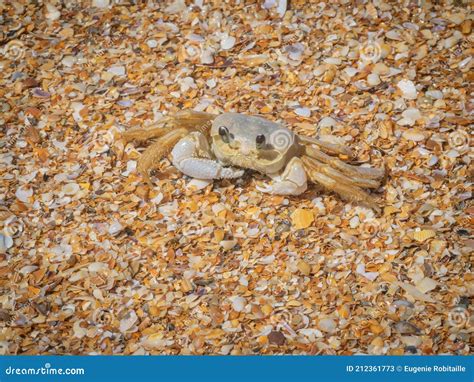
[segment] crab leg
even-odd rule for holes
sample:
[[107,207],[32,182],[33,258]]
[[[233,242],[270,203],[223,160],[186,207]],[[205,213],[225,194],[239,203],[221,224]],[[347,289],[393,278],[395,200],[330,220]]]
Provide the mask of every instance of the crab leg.
[[132,129],[121,134],[121,138],[127,143],[134,141],[138,143],[143,143],[151,139],[158,138],[163,136],[173,130],[173,127],[167,127],[156,126],[146,129],[138,128]]
[[312,158],[324,163],[340,171],[344,174],[352,178],[358,178],[379,179],[383,178],[385,173],[384,169],[369,168],[363,167],[358,167],[347,164],[337,158],[328,155],[310,146],[305,146],[305,154]]
[[151,145],[142,153],[137,165],[138,172],[143,176],[149,185],[151,185],[151,181],[148,173],[155,168],[156,168],[160,160],[169,153],[173,146],[182,138],[188,134],[188,130],[184,128],[177,128],[179,129],[174,129],[166,134]]
[[143,143],[149,140],[161,137],[173,130],[177,128],[184,128],[190,131],[197,130],[203,132],[207,132],[210,128],[211,123],[215,116],[215,115],[209,113],[193,111],[194,110],[186,110],[176,113],[174,116],[166,117],[161,120],[154,126],[146,129],[140,128],[136,128],[123,133],[121,136],[127,143],[133,141],[140,143]]
[[303,157],[302,159],[310,179],[314,182],[321,185],[331,191],[335,192],[345,199],[348,200],[364,204],[380,213],[380,210],[375,199],[364,191],[359,187],[353,184],[347,182],[343,182],[339,179],[335,179],[330,176],[319,172],[313,165],[307,157]]
[[183,127],[191,131],[199,131],[203,133],[207,133],[210,129],[212,122],[216,117],[216,115],[209,113],[190,110],[184,110],[175,114],[172,118],[173,122],[176,126]]
[[318,146],[321,150],[330,154],[343,155],[353,158],[354,155],[351,149],[345,146],[328,142],[327,142],[310,137],[298,135],[299,140],[304,144],[312,144]]
[[378,180],[366,178],[354,177],[350,177],[328,165],[318,161],[315,159],[305,155],[306,164],[311,166],[314,170],[324,174],[334,179],[339,182],[346,183],[363,188],[377,188],[380,186],[380,182]]

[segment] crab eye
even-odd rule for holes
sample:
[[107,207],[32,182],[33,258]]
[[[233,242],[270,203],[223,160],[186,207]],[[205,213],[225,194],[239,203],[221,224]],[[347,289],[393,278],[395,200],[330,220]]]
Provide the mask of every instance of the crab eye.
[[220,126],[218,130],[218,132],[221,138],[225,143],[229,143],[230,139],[230,137],[229,130],[224,126]]
[[265,141],[266,141],[265,135],[261,134],[256,136],[256,142],[257,148],[261,148],[265,145]]

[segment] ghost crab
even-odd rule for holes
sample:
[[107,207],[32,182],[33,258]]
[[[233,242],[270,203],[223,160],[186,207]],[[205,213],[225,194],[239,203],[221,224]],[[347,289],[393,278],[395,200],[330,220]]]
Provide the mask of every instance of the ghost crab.
[[157,167],[161,159],[170,153],[173,165],[183,173],[191,177],[201,179],[230,179],[242,177],[245,169],[251,169],[271,177],[271,183],[256,187],[263,192],[284,195],[299,195],[307,189],[307,179],[337,193],[345,199],[363,204],[377,210],[377,205],[373,197],[363,190],[378,188],[384,175],[383,169],[354,166],[346,163],[338,157],[353,158],[352,152],[347,147],[296,134],[282,125],[259,117],[233,113],[226,113],[218,115],[188,110],[184,110],[170,117],[165,117],[156,126],[146,129],[134,129],[121,134],[126,143],[134,141],[139,144],[152,142],[139,159],[138,170],[151,185],[149,172]]

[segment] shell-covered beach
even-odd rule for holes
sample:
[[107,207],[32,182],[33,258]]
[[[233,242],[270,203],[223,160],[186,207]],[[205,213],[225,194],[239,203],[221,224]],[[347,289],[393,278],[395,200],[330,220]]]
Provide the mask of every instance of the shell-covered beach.
[[[56,1],[0,1],[0,354],[201,354],[242,355],[277,354],[397,355],[412,354],[471,354],[473,339],[473,212],[472,196],[473,56],[472,6],[466,1],[343,1],[335,2],[268,0],[242,1],[190,1],[74,0]],[[136,169],[143,148],[122,141],[121,134],[135,128],[152,126],[165,117],[186,109],[218,114],[233,112],[260,116],[282,124],[298,134],[349,146],[355,153],[354,165],[386,169],[386,176],[380,188],[371,191],[381,212],[342,199],[337,195],[313,184],[300,196],[267,195],[256,189],[266,177],[249,170],[238,180],[203,181],[185,177],[165,158],[151,175],[151,187]]]

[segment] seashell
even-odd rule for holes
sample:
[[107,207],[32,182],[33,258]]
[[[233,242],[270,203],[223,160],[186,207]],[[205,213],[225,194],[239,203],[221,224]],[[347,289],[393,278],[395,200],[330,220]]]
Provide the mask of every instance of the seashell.
[[76,183],[69,183],[65,185],[64,185],[62,189],[62,192],[66,195],[74,195],[80,190],[80,186]]
[[229,298],[232,304],[232,308],[236,311],[239,312],[243,311],[247,303],[246,299],[240,296],[234,296]]
[[389,68],[383,63],[376,63],[372,69],[372,73],[380,75],[385,75],[389,73]]
[[403,98],[408,99],[416,99],[417,97],[417,91],[415,86],[413,82],[409,80],[400,80],[397,85],[400,90],[401,90]]
[[31,198],[33,194],[33,190],[30,188],[31,189],[26,189],[22,187],[21,187],[19,188],[18,188],[15,194],[15,195],[21,202],[25,203],[29,203],[30,199]]
[[[419,110],[415,108],[410,108],[402,112],[402,118],[396,122],[398,123],[396,124],[403,126],[414,126],[417,121],[422,119],[422,116]],[[424,140],[424,136],[423,138],[419,138],[420,140]],[[410,138],[405,138],[408,139],[412,139]],[[411,131],[413,130],[408,130]]]
[[153,350],[157,350],[165,348],[173,344],[175,342],[172,340],[168,340],[163,338],[163,333],[161,332],[157,332],[159,333],[154,333],[148,336],[144,339],[142,343],[145,348],[148,349]]
[[297,267],[300,272],[307,276],[311,273],[311,267],[309,264],[302,260],[301,260],[297,263]]
[[335,332],[337,328],[337,324],[336,323],[333,319],[329,318],[324,318],[318,321],[318,327],[321,331],[329,333],[333,333]]
[[337,125],[337,121],[334,118],[330,117],[325,117],[321,119],[318,125],[319,128],[327,128],[334,127]]
[[152,49],[157,47],[158,45],[158,41],[153,39],[151,39],[147,41],[147,43],[148,47]]
[[117,76],[124,76],[126,72],[126,70],[124,66],[111,66],[107,71],[107,72]]
[[61,15],[60,11],[52,4],[48,3],[46,5],[46,15],[45,15],[48,20],[54,21],[59,19]]
[[186,188],[192,190],[201,190],[212,184],[212,180],[206,180],[193,178],[190,182],[187,183]]
[[453,35],[447,38],[443,41],[443,45],[445,49],[449,49],[456,45],[462,38],[463,36],[461,32],[459,31],[454,31]]
[[92,6],[98,8],[106,8],[110,6],[110,0],[93,0],[92,2]]
[[233,48],[235,44],[236,41],[235,37],[226,35],[222,38],[220,45],[221,43],[221,49],[225,50],[229,50]]
[[416,285],[416,288],[420,290],[423,294],[424,293],[428,292],[434,289],[438,286],[438,283],[434,280],[428,277],[424,277],[423,279],[419,281]]
[[381,81],[380,80],[379,75],[375,73],[372,73],[368,75],[367,79],[367,83],[371,86],[375,86],[379,84],[380,84]]
[[299,116],[307,118],[311,116],[311,111],[307,108],[296,108],[295,110],[295,114],[297,114]]
[[304,209],[297,209],[291,214],[292,224],[295,229],[303,229],[308,227],[313,223],[314,219],[314,215],[312,211]]
[[394,328],[398,333],[403,334],[420,334],[421,330],[413,324],[410,323],[406,321],[399,321],[401,322],[397,322],[394,326]]
[[219,243],[221,247],[225,250],[229,250],[233,248],[234,248],[237,243],[237,240],[233,239],[235,240],[223,240]]
[[138,320],[138,318],[134,310],[130,310],[125,316],[125,317],[120,320],[119,329],[121,333],[124,333],[130,330],[135,324]]
[[420,142],[426,139],[425,135],[419,130],[415,129],[411,129],[403,132],[403,137],[407,140],[415,142]]
[[7,250],[13,246],[13,239],[9,236],[2,233],[0,233],[0,253],[6,253]]
[[116,221],[109,226],[108,233],[112,235],[116,235],[117,234],[121,231],[123,227],[120,223]]
[[203,49],[200,56],[200,60],[201,64],[213,64],[214,62],[213,51],[210,49]]
[[435,231],[431,230],[419,230],[421,231],[416,231],[413,233],[413,237],[416,241],[421,242],[423,242],[431,238],[436,236],[436,235]]

